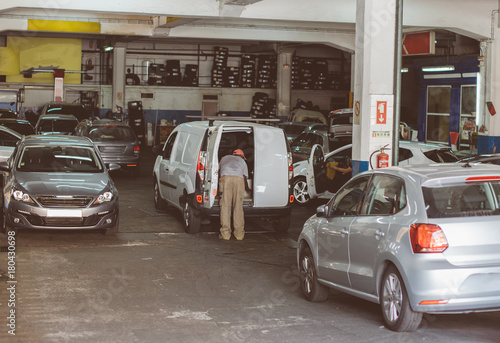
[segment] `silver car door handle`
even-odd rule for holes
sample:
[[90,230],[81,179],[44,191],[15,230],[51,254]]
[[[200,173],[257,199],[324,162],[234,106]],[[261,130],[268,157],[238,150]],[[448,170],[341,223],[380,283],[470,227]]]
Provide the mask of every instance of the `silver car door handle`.
[[375,233],[375,237],[377,240],[385,236],[385,233],[383,232],[379,229],[377,229]]
[[347,229],[343,228],[340,232],[342,236],[343,237],[348,235],[349,233],[349,231]]

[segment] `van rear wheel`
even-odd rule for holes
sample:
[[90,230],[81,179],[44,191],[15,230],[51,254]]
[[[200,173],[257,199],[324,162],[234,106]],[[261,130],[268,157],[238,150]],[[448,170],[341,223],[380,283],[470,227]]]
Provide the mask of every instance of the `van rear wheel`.
[[195,212],[189,201],[189,200],[185,202],[183,210],[184,228],[186,232],[186,233],[193,234],[197,233],[200,231],[201,223],[201,218],[194,213]]
[[273,227],[275,231],[281,233],[285,233],[288,231],[291,219],[291,214],[287,214],[287,215],[280,217],[277,218],[273,223]]
[[167,206],[167,204],[165,200],[161,197],[158,181],[155,180],[154,185],[154,204],[156,209],[161,210],[165,209]]

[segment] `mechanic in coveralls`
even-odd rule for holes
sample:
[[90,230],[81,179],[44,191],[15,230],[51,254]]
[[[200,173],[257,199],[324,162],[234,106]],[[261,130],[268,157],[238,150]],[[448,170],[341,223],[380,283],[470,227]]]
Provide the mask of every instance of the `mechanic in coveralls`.
[[233,216],[234,235],[237,240],[243,240],[245,234],[244,227],[244,220],[243,201],[245,189],[250,192],[247,182],[248,174],[248,167],[245,161],[245,155],[241,149],[235,149],[232,155],[227,155],[222,158],[220,162],[220,182],[222,193],[220,203],[220,216],[221,226],[219,238],[225,240],[229,240],[231,236],[231,216]]

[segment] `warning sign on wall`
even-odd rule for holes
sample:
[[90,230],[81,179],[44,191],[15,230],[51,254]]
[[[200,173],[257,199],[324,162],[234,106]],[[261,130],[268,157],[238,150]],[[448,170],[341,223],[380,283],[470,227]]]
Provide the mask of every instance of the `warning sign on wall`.
[[376,123],[379,124],[386,124],[387,118],[387,101],[377,101],[376,112]]

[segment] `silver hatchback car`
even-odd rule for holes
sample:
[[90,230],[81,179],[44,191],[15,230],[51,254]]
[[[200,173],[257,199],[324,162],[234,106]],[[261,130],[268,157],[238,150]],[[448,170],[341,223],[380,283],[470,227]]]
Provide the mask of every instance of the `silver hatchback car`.
[[463,313],[500,310],[500,168],[492,165],[472,165],[460,163],[437,164],[397,167],[368,171],[357,175],[342,187],[328,203],[319,207],[316,214],[307,220],[298,239],[297,258],[303,294],[310,301],[325,301],[330,287],[381,305],[384,322],[389,329],[396,331],[412,331],[417,329],[424,313]]

